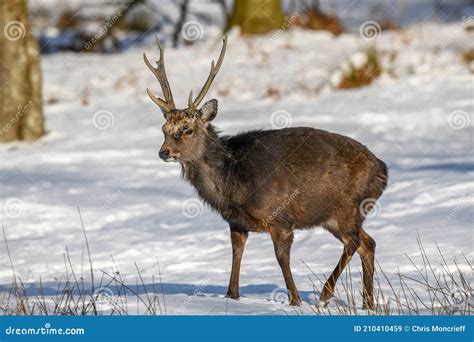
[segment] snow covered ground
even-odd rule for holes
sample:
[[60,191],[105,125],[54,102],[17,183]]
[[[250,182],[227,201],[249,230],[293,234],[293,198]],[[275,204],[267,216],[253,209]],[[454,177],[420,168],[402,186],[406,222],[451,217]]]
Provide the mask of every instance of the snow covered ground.
[[[163,139],[161,128],[163,116],[147,96],[144,88],[149,87],[158,93],[158,85],[142,60],[143,49],[150,56],[158,57],[157,49],[150,40],[146,47],[137,47],[121,54],[107,56],[63,53],[43,57],[45,112],[49,134],[36,143],[13,143],[0,146],[0,212],[16,273],[33,293],[40,277],[51,295],[58,277],[66,274],[64,255],[66,246],[75,271],[89,281],[86,247],[77,208],[81,208],[97,280],[102,269],[111,274],[117,267],[128,284],[137,283],[136,262],[146,283],[157,282],[159,261],[168,314],[278,314],[310,312],[308,305],[313,299],[313,283],[322,288],[316,277],[323,279],[329,275],[341,254],[342,246],[334,237],[320,228],[297,233],[292,253],[292,267],[296,283],[306,303],[297,311],[281,302],[284,283],[269,236],[251,234],[244,254],[241,277],[241,300],[237,302],[224,298],[230,270],[231,250],[227,225],[219,216],[201,204],[191,186],[181,180],[179,165],[164,163],[157,156]],[[293,126],[311,126],[351,136],[362,142],[389,165],[390,173],[389,186],[364,227],[377,242],[377,261],[390,279],[395,280],[397,270],[408,275],[417,273],[405,255],[420,263],[419,236],[435,268],[441,261],[436,249],[436,242],[452,268],[455,257],[470,282],[474,281],[471,268],[463,258],[473,261],[473,215],[474,171],[473,139],[474,77],[467,64],[462,61],[462,53],[473,47],[473,34],[464,31],[465,21],[451,24],[420,24],[399,32],[385,32],[372,39],[363,39],[356,33],[334,37],[327,33],[292,30],[279,35],[244,39],[231,32],[223,66],[207,98],[218,97],[219,111],[215,124],[227,134],[251,129]],[[221,43],[217,37],[192,46],[166,50],[167,73],[178,105],[185,105],[190,88],[197,90],[205,81],[211,59],[217,58]],[[385,73],[370,86],[342,92],[333,86],[349,62],[358,63],[365,48],[375,43],[382,56]],[[13,276],[4,244],[0,248],[0,284],[9,284]],[[361,290],[360,261],[354,257],[351,269],[355,290]],[[424,288],[414,281],[411,285],[424,294]]]

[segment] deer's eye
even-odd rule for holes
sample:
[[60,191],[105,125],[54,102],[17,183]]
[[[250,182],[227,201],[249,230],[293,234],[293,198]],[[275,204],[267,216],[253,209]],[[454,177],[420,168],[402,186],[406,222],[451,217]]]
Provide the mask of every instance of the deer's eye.
[[174,134],[174,138],[177,139],[180,137],[180,133],[179,132],[175,132]]
[[184,133],[187,135],[192,135],[193,134],[193,130],[191,129],[188,130]]

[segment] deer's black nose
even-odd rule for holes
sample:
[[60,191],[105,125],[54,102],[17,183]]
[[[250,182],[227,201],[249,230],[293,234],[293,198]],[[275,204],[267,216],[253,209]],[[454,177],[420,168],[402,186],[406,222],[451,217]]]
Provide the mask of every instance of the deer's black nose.
[[164,160],[167,160],[169,157],[169,152],[170,154],[169,150],[165,149],[167,150],[160,150],[159,153],[159,157]]

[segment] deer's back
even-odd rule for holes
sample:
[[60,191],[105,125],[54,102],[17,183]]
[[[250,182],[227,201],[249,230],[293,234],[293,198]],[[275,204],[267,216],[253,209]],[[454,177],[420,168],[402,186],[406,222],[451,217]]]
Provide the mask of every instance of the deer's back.
[[387,180],[387,170],[385,164],[377,158],[363,145],[348,137],[317,129],[301,127],[275,130],[249,132],[226,138],[226,144],[235,156],[229,172],[233,203],[240,209],[249,213],[250,217],[299,228],[304,228],[322,224],[331,219],[335,212],[343,208],[356,208],[363,199],[368,198],[377,199],[384,190]]

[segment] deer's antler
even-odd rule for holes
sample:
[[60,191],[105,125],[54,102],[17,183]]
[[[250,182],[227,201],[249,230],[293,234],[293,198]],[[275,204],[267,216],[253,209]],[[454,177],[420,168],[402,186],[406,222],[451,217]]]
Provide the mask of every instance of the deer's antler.
[[175,106],[171,90],[166,74],[164,62],[164,53],[163,49],[160,44],[158,38],[155,38],[160,51],[160,59],[156,62],[157,66],[156,68],[153,67],[147,58],[145,53],[143,53],[143,57],[146,65],[153,73],[159,82],[162,89],[163,93],[165,99],[163,100],[153,95],[147,87],[147,92],[152,101],[156,103],[164,113],[170,112],[173,109],[175,109]]
[[196,109],[201,102],[205,96],[211,85],[221,66],[223,61],[226,49],[227,41],[227,36],[224,36],[223,41],[223,45],[216,65],[213,60],[211,63],[211,68],[210,73],[204,85],[193,102],[192,98],[192,90],[189,96],[188,105],[189,109]]

